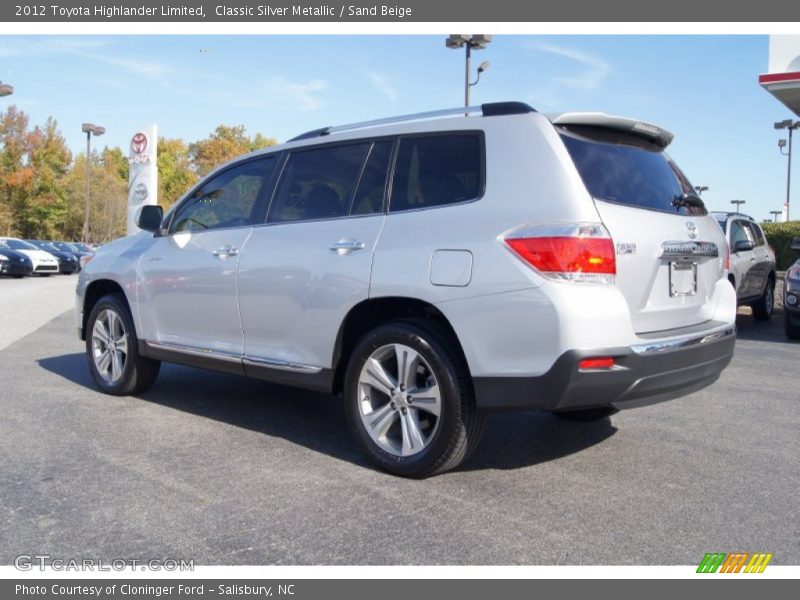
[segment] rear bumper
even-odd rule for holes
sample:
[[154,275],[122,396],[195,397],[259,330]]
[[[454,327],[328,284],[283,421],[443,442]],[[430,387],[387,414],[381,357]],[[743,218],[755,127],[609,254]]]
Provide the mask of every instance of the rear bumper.
[[[676,337],[648,340],[630,347],[571,350],[561,355],[548,372],[536,377],[475,377],[476,400],[478,408],[488,411],[513,410],[533,410],[566,411],[609,405],[622,409],[635,407],[676,398],[696,391],[714,382],[731,361],[735,343],[735,326],[727,324]],[[580,360],[593,357],[614,357],[614,367],[607,369],[580,370]]]

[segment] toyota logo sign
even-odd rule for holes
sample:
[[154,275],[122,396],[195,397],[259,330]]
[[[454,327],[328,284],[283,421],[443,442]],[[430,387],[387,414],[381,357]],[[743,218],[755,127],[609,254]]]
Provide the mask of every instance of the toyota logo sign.
[[143,153],[147,147],[148,142],[147,137],[144,133],[139,132],[134,135],[131,141],[131,147],[134,153],[139,154]]

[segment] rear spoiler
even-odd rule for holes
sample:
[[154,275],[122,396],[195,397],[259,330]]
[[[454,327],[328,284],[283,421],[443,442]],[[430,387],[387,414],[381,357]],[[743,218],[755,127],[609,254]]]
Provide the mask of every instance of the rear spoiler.
[[628,118],[610,115],[599,112],[574,112],[570,113],[562,113],[548,116],[554,125],[578,125],[599,127],[617,130],[640,136],[653,142],[663,149],[669,146],[674,137],[672,133],[665,129],[646,122]]

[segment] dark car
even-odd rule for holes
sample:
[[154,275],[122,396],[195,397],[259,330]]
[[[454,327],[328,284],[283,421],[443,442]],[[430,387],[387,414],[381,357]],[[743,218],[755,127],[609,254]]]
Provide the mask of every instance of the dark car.
[[25,254],[4,247],[0,247],[0,275],[9,275],[17,278],[32,275],[34,267],[32,261]]
[[57,258],[59,263],[59,272],[63,274],[74,274],[81,270],[79,257],[72,252],[63,251],[51,242],[36,240],[25,240],[38,248],[51,254]]
[[[796,340],[800,340],[800,258],[798,258],[792,266],[786,270],[784,292],[784,324],[786,336],[790,339]],[[795,238],[790,247],[794,250],[800,251],[800,238]]]

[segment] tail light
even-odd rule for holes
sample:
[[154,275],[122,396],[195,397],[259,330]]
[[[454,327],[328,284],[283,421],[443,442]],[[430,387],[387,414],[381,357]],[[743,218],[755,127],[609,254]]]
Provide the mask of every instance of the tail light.
[[503,236],[504,242],[517,256],[544,276],[555,279],[573,282],[606,283],[613,283],[616,275],[616,261],[613,241],[604,226],[600,224],[558,224],[525,226],[512,230]]
[[730,272],[730,250],[729,246],[726,245],[726,252],[724,262],[724,269],[725,273]]
[[584,359],[579,362],[579,370],[590,370],[609,369],[613,369],[615,365],[614,357],[597,357],[593,358]]

